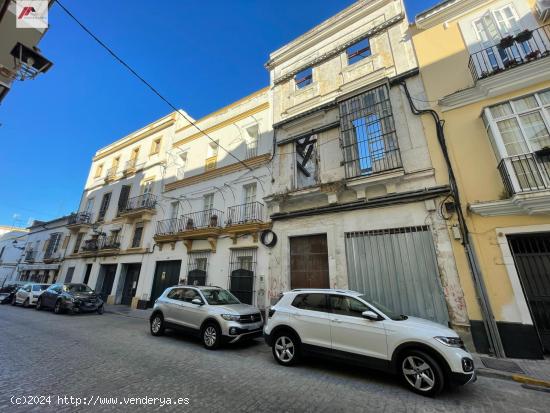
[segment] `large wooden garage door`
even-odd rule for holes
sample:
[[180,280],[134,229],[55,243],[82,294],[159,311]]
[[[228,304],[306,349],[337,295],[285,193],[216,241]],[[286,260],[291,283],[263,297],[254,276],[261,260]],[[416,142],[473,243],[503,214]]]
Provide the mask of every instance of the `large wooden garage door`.
[[550,232],[545,234],[525,235],[515,235],[508,238],[509,243],[520,278],[521,282],[531,313],[535,326],[545,351],[550,353]]
[[346,233],[346,251],[349,288],[363,293],[372,299],[401,314],[421,317],[447,325],[449,319],[448,312],[440,281],[432,234],[427,226],[410,227],[360,232]]
[[290,238],[291,277],[291,288],[330,288],[329,278],[327,240],[326,233],[317,235],[294,237]]

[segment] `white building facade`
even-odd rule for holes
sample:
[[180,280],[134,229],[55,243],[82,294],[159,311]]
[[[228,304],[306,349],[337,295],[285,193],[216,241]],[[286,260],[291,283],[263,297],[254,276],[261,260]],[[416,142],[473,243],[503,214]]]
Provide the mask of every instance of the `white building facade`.
[[27,229],[8,226],[0,226],[0,286],[6,285],[11,281],[16,281],[18,274],[18,266],[22,263],[27,240],[28,233]]
[[428,146],[424,124],[411,108],[407,93],[422,101],[424,94],[411,41],[403,2],[399,0],[359,1],[271,54],[266,66],[270,72],[276,151],[272,166],[275,179],[271,194],[266,198],[278,243],[271,249],[267,297],[275,301],[281,292],[294,288],[348,288],[366,293],[374,300],[403,313],[420,316],[445,324],[450,322],[458,331],[468,332],[468,321],[462,292],[443,214],[449,192],[445,172],[436,171]]

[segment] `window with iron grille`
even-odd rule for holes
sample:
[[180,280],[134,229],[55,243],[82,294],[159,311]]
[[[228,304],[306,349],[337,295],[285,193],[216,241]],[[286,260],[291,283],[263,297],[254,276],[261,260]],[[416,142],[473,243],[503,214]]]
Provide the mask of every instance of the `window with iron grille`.
[[98,221],[102,221],[104,218],[108,209],[111,197],[111,193],[108,193],[104,194],[102,199],[98,216]]
[[141,222],[137,223],[136,223],[132,240],[132,244],[131,246],[132,248],[136,248],[140,247],[141,243],[144,226],[145,225]]
[[44,254],[44,258],[48,258],[52,257],[52,255],[56,253],[58,249],[61,236],[61,233],[52,233],[50,236],[47,248]]
[[242,303],[253,304],[254,298],[254,287],[256,264],[256,249],[233,249],[231,252],[229,270],[229,288],[232,294],[236,296]]
[[387,85],[383,85],[340,103],[341,143],[344,157],[345,173],[348,178],[379,173],[402,167],[401,159],[389,94],[389,89]]
[[73,253],[78,253],[84,234],[85,233],[80,232],[79,234],[78,232],[77,238],[76,238],[73,250]]
[[195,252],[189,253],[188,258],[188,276],[187,285],[199,285],[203,286],[206,285],[208,266],[210,251],[202,251],[200,252]]

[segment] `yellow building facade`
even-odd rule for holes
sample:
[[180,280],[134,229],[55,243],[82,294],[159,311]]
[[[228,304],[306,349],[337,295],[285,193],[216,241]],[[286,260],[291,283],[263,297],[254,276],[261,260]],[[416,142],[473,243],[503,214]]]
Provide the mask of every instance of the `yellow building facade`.
[[[477,1],[473,0],[452,0],[442,2],[417,16],[411,28],[413,41],[427,98],[415,101],[416,107],[434,110],[442,121],[445,145],[456,182],[460,205],[456,196],[445,210],[448,227],[454,240],[453,247],[465,296],[471,331],[477,351],[503,357],[524,358],[539,358],[550,349],[550,31],[547,11],[541,2],[522,0]],[[436,138],[432,120],[424,116],[427,131],[432,131],[431,152],[437,170],[445,171],[444,151]],[[459,206],[463,222],[456,210]]]

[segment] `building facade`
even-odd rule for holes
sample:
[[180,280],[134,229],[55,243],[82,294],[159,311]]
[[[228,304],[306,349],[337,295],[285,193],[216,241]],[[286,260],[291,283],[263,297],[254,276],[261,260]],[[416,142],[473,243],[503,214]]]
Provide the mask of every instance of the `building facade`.
[[282,291],[303,287],[330,288],[348,288],[365,293],[373,300],[405,314],[420,316],[445,324],[449,323],[462,334],[469,345],[469,326],[465,302],[452,251],[450,235],[442,211],[450,194],[446,170],[431,151],[427,129],[435,127],[412,109],[406,93],[425,100],[403,2],[398,0],[377,0],[357,2],[271,54],[266,66],[270,72],[276,149],[272,167],[275,178],[271,194],[266,198],[277,242],[271,249],[267,296],[274,301]]
[[167,179],[164,185],[154,240],[158,248],[139,290],[152,301],[158,297],[166,287],[176,284],[216,285],[230,290],[243,302],[256,305],[262,308],[266,306],[265,281],[268,271],[268,249],[260,241],[261,233],[269,228],[268,215],[262,198],[270,191],[272,176],[270,165],[273,142],[269,91],[267,87],[197,121],[176,131],[167,169]]
[[123,304],[136,306],[141,297],[136,294],[140,276],[146,269],[147,257],[154,252],[154,218],[159,212],[159,199],[166,176],[168,148],[172,147],[175,130],[183,125],[184,117],[174,112],[101,149],[95,154],[85,186],[78,211],[69,217],[68,225],[71,235],[60,281],[84,282],[99,292],[109,304]]
[[21,263],[23,259],[28,233],[27,229],[8,226],[0,226],[0,287],[12,281],[17,280],[18,274],[18,267]]
[[[476,347],[479,352],[491,352],[500,356],[537,358],[550,350],[550,162],[550,40],[548,3],[520,0],[477,1],[473,0],[444,1],[416,17],[413,39],[427,98],[423,106],[435,110],[445,124],[444,139],[458,185],[465,224],[452,244],[466,298],[468,314]],[[448,226],[458,232],[457,214],[449,215]],[[473,253],[467,254],[463,246],[471,247]]]
[[18,268],[18,280],[25,281],[43,283],[54,283],[58,280],[63,260],[66,254],[66,249],[70,239],[70,234],[67,228],[68,221],[68,217],[64,216],[50,221],[34,221],[28,229],[23,259]]

